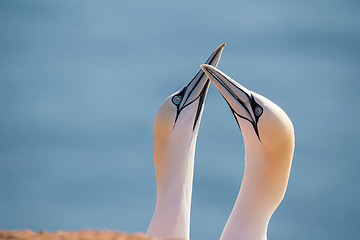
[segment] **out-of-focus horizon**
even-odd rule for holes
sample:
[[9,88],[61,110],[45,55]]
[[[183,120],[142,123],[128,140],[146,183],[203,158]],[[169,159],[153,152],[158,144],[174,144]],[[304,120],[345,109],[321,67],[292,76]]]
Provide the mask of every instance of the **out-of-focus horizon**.
[[[268,231],[268,239],[356,239],[359,224],[360,202],[358,169],[360,165],[357,152],[360,130],[359,126],[360,50],[360,3],[355,1],[319,1],[304,2],[190,1],[171,2],[155,1],[22,1],[2,0],[0,4],[0,148],[0,229],[62,230],[93,229],[106,229],[130,232],[138,231],[145,232],[153,214],[156,191],[152,152],[152,123],[158,108],[164,99],[191,80],[214,49],[221,43],[227,43],[218,67],[247,88],[265,96],[282,107],[292,120],[295,128],[296,144],[292,170],[287,193],[284,200],[271,219]],[[244,166],[244,149],[241,134],[228,107],[215,88],[211,85],[207,99],[197,141],[191,225],[191,239],[215,239],[219,237],[229,215],[240,187]]]

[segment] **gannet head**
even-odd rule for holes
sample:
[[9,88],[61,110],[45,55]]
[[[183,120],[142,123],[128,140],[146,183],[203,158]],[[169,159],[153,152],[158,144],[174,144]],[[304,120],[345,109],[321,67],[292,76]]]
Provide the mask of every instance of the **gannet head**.
[[[179,160],[183,159],[184,154],[188,153],[191,155],[196,143],[196,139],[203,110],[204,103],[210,83],[209,79],[201,69],[194,78],[185,86],[168,97],[162,104],[155,117],[153,132],[154,138],[154,153],[155,165],[158,182],[163,174],[161,172],[167,171],[168,167],[171,165],[180,167],[179,163],[172,162],[168,159],[173,159],[179,156]],[[222,44],[213,52],[206,62],[208,64],[217,66],[221,56],[225,44]]]
[[247,89],[213,66],[205,65],[200,66],[214,85],[219,91],[228,104],[241,130],[244,139],[245,147],[245,172],[244,179],[248,175],[251,180],[246,182],[254,189],[253,196],[257,196],[263,204],[268,210],[270,216],[284,197],[290,172],[294,149],[294,129],[291,121],[284,111],[274,103],[266,98],[258,94]]
[[261,95],[247,89],[216,68],[205,64],[200,66],[225,99],[234,115],[241,130],[245,141],[251,142],[251,145],[262,149],[268,154],[282,154],[280,153],[288,154],[293,152],[294,148],[294,131],[292,123],[288,116],[281,108],[271,101]]

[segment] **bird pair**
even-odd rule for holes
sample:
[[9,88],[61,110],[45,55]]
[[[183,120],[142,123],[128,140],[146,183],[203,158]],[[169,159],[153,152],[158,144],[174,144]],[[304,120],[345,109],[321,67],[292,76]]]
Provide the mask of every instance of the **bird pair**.
[[219,91],[229,106],[241,130],[245,146],[245,170],[239,193],[232,211],[221,236],[221,240],[266,240],[269,220],[283,198],[287,187],[294,149],[294,133],[293,126],[289,118],[283,110],[271,101],[260,95],[247,89],[216,68],[220,59],[225,44],[221,44],[211,55],[194,78],[184,87],[167,98],[160,107],[155,118],[153,131],[154,143],[154,162],[156,173],[157,194],[155,211],[147,232],[147,236],[151,237],[173,239],[189,239],[190,231],[190,216],[195,149],[197,137],[205,99],[211,81]]

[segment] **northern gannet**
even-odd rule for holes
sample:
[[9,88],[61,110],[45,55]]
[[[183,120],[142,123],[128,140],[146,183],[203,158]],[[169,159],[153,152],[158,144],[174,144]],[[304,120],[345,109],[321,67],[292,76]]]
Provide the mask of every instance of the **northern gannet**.
[[220,239],[223,240],[267,240],[267,229],[270,218],[284,197],[286,190],[291,167],[295,143],[293,126],[291,121],[284,111],[275,104],[266,98],[258,94],[247,89],[216,68],[208,65],[201,65],[201,67],[214,85],[219,91],[228,104],[238,124],[243,136],[245,148],[245,170],[240,190],[230,216],[226,224]]
[[[210,81],[201,69],[194,78],[184,87],[167,98],[162,104],[156,115],[153,128],[154,144],[154,162],[156,175],[157,191],[156,204],[155,211],[147,232],[147,236],[159,238],[184,239],[189,239],[190,223],[190,216],[193,176],[195,149],[199,126],[203,110],[204,103],[210,83]],[[225,44],[221,44],[208,59],[205,63],[217,66],[221,56]]]

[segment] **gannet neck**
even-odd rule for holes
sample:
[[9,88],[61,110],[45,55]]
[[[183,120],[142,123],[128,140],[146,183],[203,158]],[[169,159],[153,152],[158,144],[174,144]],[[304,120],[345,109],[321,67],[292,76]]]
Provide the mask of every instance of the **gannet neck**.
[[[177,239],[189,239],[190,235],[190,219],[191,201],[193,180],[194,160],[196,141],[205,101],[210,82],[204,72],[200,70],[190,82],[184,87],[167,98],[163,103],[157,113],[155,118],[153,131],[154,139],[154,162],[156,175],[157,189],[157,195],[155,211],[147,232],[147,236],[156,238]],[[209,57],[205,63],[217,66],[225,44],[221,44]]]
[[290,137],[288,142],[289,146],[283,145],[285,151],[279,151],[271,149],[267,149],[254,133],[250,122],[240,117],[235,117],[241,127],[244,138],[245,152],[245,170],[240,190],[231,214],[221,236],[221,240],[239,239],[244,240],[266,240],[268,224],[272,215],[281,202],[285,194],[289,177],[292,161],[294,141]]
[[262,96],[247,89],[216,68],[208,65],[201,65],[202,68],[212,82],[217,88],[228,104],[241,130],[244,139],[245,151],[245,169],[243,178],[239,193],[231,214],[221,236],[221,240],[265,240],[268,223],[272,215],[284,197],[287,186],[294,150],[294,129],[290,119],[282,109],[274,103]]
[[154,215],[147,232],[148,237],[179,239],[189,239],[190,235],[190,216],[193,179],[194,162],[196,143],[199,127],[199,123],[193,128],[193,123],[197,117],[201,122],[203,108],[196,117],[197,107],[201,100],[196,100],[193,105],[184,110],[182,117],[172,129],[170,134],[163,125],[164,116],[162,107],[156,116],[154,124],[154,161],[157,185],[157,197]]
[[[194,141],[183,143],[178,146],[179,142],[169,143],[168,148],[169,150],[159,156],[155,155],[155,163],[157,182],[157,197],[154,215],[146,235],[164,238],[189,239],[190,233],[190,219],[191,201],[193,180],[194,158],[195,153],[196,137],[195,137]],[[167,166],[163,166],[165,161]]]

